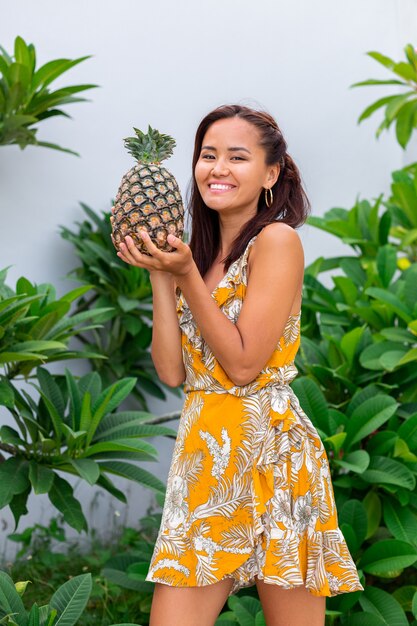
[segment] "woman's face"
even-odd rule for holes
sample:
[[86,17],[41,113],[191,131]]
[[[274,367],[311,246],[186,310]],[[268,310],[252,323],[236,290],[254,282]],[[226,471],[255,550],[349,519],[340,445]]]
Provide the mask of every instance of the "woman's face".
[[249,218],[256,214],[259,196],[264,188],[270,188],[276,182],[279,172],[279,165],[269,167],[265,162],[265,151],[259,141],[259,133],[256,127],[245,120],[237,117],[217,120],[207,130],[203,140],[200,155],[195,167],[195,177],[198,188],[205,204],[210,208],[221,213],[239,212],[244,214]]

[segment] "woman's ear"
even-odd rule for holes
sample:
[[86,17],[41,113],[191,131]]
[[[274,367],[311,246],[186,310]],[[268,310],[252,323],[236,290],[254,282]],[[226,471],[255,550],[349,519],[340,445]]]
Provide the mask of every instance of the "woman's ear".
[[276,165],[270,166],[267,177],[267,183],[270,189],[274,184],[275,184],[278,179],[279,175],[281,169],[279,164],[274,164]]

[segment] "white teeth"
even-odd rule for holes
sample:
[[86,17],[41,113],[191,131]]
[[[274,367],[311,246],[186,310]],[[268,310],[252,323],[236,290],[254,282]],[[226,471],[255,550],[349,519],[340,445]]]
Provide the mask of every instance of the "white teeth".
[[232,189],[233,187],[228,185],[216,184],[211,184],[210,187],[212,189],[216,189],[223,190]]

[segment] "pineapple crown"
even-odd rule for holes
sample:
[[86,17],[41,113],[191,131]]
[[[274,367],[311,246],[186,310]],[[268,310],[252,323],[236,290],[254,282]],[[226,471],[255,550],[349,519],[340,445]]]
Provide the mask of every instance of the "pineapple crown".
[[171,156],[176,143],[174,139],[168,135],[159,133],[156,129],[152,129],[149,124],[147,134],[134,127],[136,137],[129,137],[124,139],[124,144],[130,154],[141,163],[150,164],[157,164]]

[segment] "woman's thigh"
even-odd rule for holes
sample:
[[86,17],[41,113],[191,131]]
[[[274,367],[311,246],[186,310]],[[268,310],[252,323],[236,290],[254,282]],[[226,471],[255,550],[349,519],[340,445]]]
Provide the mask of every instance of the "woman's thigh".
[[326,597],[321,597],[313,596],[304,586],[296,587],[292,589],[285,589],[275,584],[266,583],[255,576],[258,593],[262,606],[267,626],[324,626],[325,620]]
[[175,587],[156,582],[152,602],[149,626],[213,626],[229,595],[233,582],[231,578],[200,587]]

